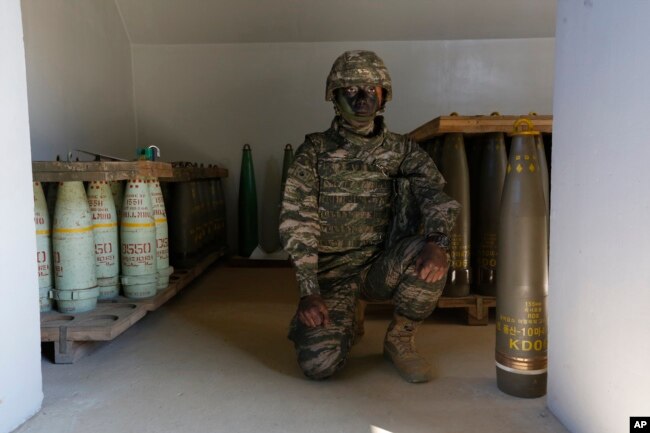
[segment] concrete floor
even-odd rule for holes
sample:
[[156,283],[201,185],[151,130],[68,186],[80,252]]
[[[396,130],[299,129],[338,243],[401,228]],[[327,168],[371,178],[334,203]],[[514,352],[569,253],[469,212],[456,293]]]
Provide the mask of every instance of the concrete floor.
[[43,409],[15,432],[98,433],[141,433],[280,432],[284,433],[381,432],[372,425],[393,433],[439,433],[472,432],[527,433],[567,431],[547,409],[544,398],[528,400],[511,397],[500,392],[495,385],[494,348],[494,324],[484,327],[467,327],[448,310],[437,311],[418,334],[420,351],[437,364],[439,379],[427,384],[412,385],[404,382],[381,356],[383,334],[388,322],[388,315],[376,312],[367,318],[365,338],[353,349],[348,365],[341,374],[325,382],[312,382],[303,377],[295,362],[292,345],[286,338],[287,324],[295,308],[297,290],[291,270],[286,268],[232,268],[218,265],[160,309],[150,314],[122,335],[73,365],[54,365],[43,359],[44,397]]

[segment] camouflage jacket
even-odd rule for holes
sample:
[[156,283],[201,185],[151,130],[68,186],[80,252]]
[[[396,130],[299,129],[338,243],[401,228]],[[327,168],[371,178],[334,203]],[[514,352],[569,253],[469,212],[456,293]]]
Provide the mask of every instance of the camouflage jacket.
[[[289,170],[284,190],[279,229],[282,244],[293,260],[301,296],[320,293],[317,275],[318,271],[319,255],[331,253],[345,254],[351,252],[349,244],[359,241],[359,247],[381,249],[391,242],[391,237],[418,233],[425,237],[436,233],[449,234],[455,222],[460,206],[443,192],[445,181],[428,154],[406,136],[388,132],[381,116],[377,118],[379,133],[370,137],[357,135],[343,128],[338,117],[333,120],[331,128],[324,132],[307,135],[304,143],[297,149],[294,161]],[[323,170],[323,161],[334,160],[348,162],[335,167],[345,167],[362,179],[365,173],[384,182],[392,183],[392,199],[375,201],[380,209],[373,209],[370,213],[382,215],[387,209],[393,221],[385,226],[386,235],[363,239],[355,239],[355,234],[343,230],[344,236],[352,235],[351,242],[345,238],[337,243],[323,242],[325,217],[332,212],[321,201],[321,192],[327,181],[319,170]],[[341,221],[341,226],[352,226],[364,223],[360,221]],[[357,182],[359,195],[365,195],[364,182]],[[337,231],[329,227],[327,232]]]

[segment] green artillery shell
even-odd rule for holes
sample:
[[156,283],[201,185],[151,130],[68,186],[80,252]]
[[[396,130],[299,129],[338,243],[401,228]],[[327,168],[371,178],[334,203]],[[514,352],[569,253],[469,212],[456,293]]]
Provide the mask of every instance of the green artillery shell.
[[288,171],[292,164],[294,159],[294,153],[291,144],[286,144],[284,151],[283,161],[281,183],[281,198],[284,193],[284,188],[288,175]]
[[251,148],[247,143],[243,149],[239,189],[239,255],[245,257],[249,257],[258,244],[258,227],[257,204],[256,188],[252,156]]

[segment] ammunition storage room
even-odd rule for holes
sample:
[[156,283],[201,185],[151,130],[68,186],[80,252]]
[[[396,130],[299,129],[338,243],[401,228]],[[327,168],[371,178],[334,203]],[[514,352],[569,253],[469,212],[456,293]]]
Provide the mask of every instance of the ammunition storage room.
[[[0,274],[0,433],[207,432],[512,432],[614,433],[645,430],[631,417],[650,417],[650,286],[649,213],[650,57],[644,54],[650,35],[650,2],[502,0],[306,1],[166,0],[6,0],[0,3],[0,140],[6,166],[0,172]],[[346,50],[374,50],[389,70],[393,92],[383,115],[390,131],[410,135],[431,157],[447,181],[446,192],[464,206],[450,240],[450,278],[434,312],[421,324],[416,341],[419,352],[434,365],[435,379],[423,384],[408,384],[381,354],[393,305],[374,302],[366,307],[365,334],[352,348],[344,369],[325,381],[311,381],[302,374],[287,330],[300,298],[295,273],[281,248],[278,227],[285,168],[307,133],[327,130],[334,116],[333,103],[325,101],[325,81],[335,59]],[[524,276],[528,321],[511,313],[504,268]],[[506,384],[510,378],[536,384],[535,393],[524,398]],[[534,179],[535,187],[512,179]],[[534,260],[540,267],[516,266]]]

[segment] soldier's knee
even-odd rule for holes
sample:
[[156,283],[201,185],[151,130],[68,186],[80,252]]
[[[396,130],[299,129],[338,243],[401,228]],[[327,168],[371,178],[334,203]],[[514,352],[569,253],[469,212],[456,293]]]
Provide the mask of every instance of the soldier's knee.
[[413,320],[422,320],[431,314],[444,288],[446,282],[446,278],[433,283],[425,282],[415,275],[402,283],[396,292],[394,297],[395,309],[397,313]]
[[345,364],[347,356],[340,346],[320,350],[316,353],[300,353],[298,359],[298,363],[305,376],[314,380],[322,380],[330,377],[342,368]]

